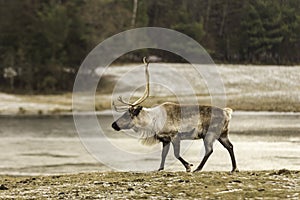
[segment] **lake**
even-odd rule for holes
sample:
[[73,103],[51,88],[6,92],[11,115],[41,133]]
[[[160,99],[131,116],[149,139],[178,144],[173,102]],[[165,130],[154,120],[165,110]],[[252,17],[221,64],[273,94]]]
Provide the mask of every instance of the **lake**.
[[[161,144],[150,147],[144,146],[139,143],[136,135],[131,132],[114,132],[110,126],[113,119],[111,115],[99,113],[98,120],[104,134],[99,134],[97,127],[89,126],[88,122],[92,115],[82,115],[83,119],[87,121],[86,130],[87,135],[77,133],[72,116],[0,116],[0,174],[22,175],[55,174],[100,171],[151,171],[159,168]],[[286,168],[292,170],[300,170],[300,113],[254,112],[234,112],[231,124],[230,138],[234,146],[238,166],[239,170],[265,170]],[[231,171],[231,165],[229,153],[216,141],[214,151],[204,167],[204,171]],[[181,151],[182,157],[194,164],[194,168],[199,164],[204,152],[202,139],[195,141],[183,141]],[[165,169],[171,171],[184,171],[184,167],[174,158],[172,148],[170,148]]]

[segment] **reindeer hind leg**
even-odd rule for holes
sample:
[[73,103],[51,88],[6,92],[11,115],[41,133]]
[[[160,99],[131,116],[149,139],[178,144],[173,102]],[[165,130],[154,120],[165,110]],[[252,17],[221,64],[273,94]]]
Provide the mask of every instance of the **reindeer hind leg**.
[[194,171],[195,172],[201,171],[206,162],[210,156],[213,152],[213,144],[216,139],[215,138],[214,134],[212,133],[207,133],[204,139],[202,140],[204,140],[205,154],[200,164],[199,165]]
[[226,137],[221,137],[217,140],[226,148],[230,155],[232,163],[232,171],[230,172],[238,171],[236,164],[235,155],[234,156],[233,146],[229,139],[228,138],[226,133]]

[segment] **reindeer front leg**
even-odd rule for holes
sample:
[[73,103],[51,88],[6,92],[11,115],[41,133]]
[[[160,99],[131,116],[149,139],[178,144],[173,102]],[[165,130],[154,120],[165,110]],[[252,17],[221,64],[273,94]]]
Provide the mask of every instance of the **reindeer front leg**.
[[159,167],[158,171],[164,170],[165,160],[167,155],[169,151],[170,146],[170,142],[161,142],[163,143],[163,147],[161,156],[161,160],[160,169]]

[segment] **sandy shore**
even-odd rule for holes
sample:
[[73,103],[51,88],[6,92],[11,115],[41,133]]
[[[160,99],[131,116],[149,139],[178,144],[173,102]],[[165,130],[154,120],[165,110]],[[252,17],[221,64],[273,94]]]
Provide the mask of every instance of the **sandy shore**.
[[204,172],[196,173],[174,172],[148,172],[144,173],[130,172],[103,172],[85,173],[66,175],[44,176],[1,176],[0,199],[7,199],[11,198],[24,199],[43,199],[47,198],[56,199],[192,199],[196,198],[211,199],[246,199],[250,198],[259,199],[263,198],[274,199],[299,199],[300,195],[300,171],[292,171],[284,169],[276,171],[245,171],[232,174],[225,172]]

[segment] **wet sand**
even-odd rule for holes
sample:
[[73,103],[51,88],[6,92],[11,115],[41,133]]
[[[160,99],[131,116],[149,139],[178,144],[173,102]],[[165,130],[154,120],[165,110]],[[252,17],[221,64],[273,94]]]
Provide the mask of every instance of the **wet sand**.
[[[86,150],[75,129],[72,116],[50,117],[2,117],[0,121],[0,175],[46,175],[101,171],[150,171],[158,169],[160,161],[161,143],[151,147],[141,145],[136,137],[131,137],[123,132],[116,132],[111,129],[110,125],[113,120],[111,116],[101,115],[99,119],[106,136],[90,139],[94,143],[94,154],[90,153]],[[231,124],[230,138],[234,146],[238,168],[243,171],[276,170],[284,168],[291,170],[299,170],[300,162],[299,114],[279,113],[261,113],[235,112]],[[231,166],[229,154],[217,141],[213,153],[204,167],[203,171],[229,171]],[[194,164],[196,168],[204,154],[203,140],[196,141],[182,141],[181,154],[186,160]],[[184,171],[184,166],[174,157],[172,147],[166,161],[165,169],[169,171]],[[88,132],[92,134],[97,133],[98,129],[90,127],[86,123]],[[103,148],[102,143],[109,141],[113,149]],[[125,152],[127,156],[119,156]],[[91,149],[93,146],[85,146]],[[88,115],[83,118],[88,119]],[[112,151],[115,149],[120,152]]]
[[43,199],[47,198],[54,199],[196,199],[264,199],[299,199],[300,195],[300,171],[291,171],[284,169],[275,171],[244,171],[231,174],[226,172],[200,172],[196,173],[174,172],[153,172],[143,173],[125,172],[83,173],[67,175],[43,176],[23,176],[19,177],[13,176],[1,176],[0,199],[8,199],[12,198],[21,199]]

